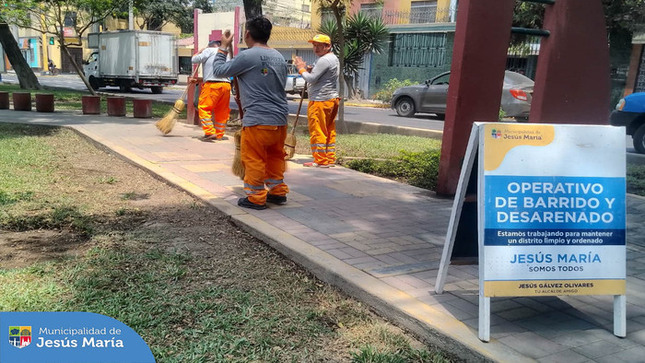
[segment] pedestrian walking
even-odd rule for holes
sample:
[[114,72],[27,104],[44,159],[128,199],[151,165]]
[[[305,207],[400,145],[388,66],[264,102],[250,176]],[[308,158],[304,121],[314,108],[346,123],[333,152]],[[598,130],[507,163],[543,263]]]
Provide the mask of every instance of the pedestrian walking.
[[[193,56],[191,60],[193,64],[201,63],[203,71],[203,83],[199,94],[198,107],[198,116],[204,132],[204,136],[200,139],[203,141],[223,140],[226,126],[230,113],[230,107],[229,107],[231,87],[229,78],[223,77],[215,77],[213,73],[213,62],[220,46],[221,42],[217,40],[213,40],[208,43],[208,47],[201,49],[198,53]],[[194,78],[190,81],[197,82]]]
[[237,77],[241,102],[244,108],[240,148],[242,162],[245,168],[244,181],[244,190],[247,197],[238,199],[238,205],[247,208],[261,210],[266,208],[266,202],[283,205],[287,200],[288,187],[283,179],[286,166],[284,144],[287,133],[287,123],[288,107],[285,89],[287,70],[285,59],[279,52],[266,45],[271,35],[272,25],[267,18],[260,16],[247,21],[244,39],[248,49],[236,56],[233,60],[226,62],[227,48],[234,38],[227,31],[222,38],[222,42],[214,63],[214,74],[218,77]]
[[313,46],[314,53],[320,57],[313,68],[308,67],[301,57],[296,57],[294,62],[299,72],[308,84],[309,101],[308,106],[308,124],[310,136],[310,145],[314,161],[305,163],[304,166],[325,168],[335,166],[336,160],[335,152],[336,132],[335,120],[337,115],[340,100],[338,92],[339,62],[337,56],[333,54],[331,41],[329,36],[322,34],[317,34],[309,41]]

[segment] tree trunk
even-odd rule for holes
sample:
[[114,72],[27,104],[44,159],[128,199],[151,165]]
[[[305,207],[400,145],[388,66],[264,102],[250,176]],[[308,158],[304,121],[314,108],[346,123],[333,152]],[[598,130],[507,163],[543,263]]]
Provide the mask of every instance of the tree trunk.
[[10,63],[16,73],[21,89],[43,89],[36,76],[24,58],[16,41],[11,32],[7,23],[0,23],[0,41]]
[[332,7],[337,23],[339,38],[339,95],[340,99],[337,123],[337,131],[342,134],[349,133],[344,118],[344,113],[345,85],[343,73],[344,67],[345,40],[344,33],[344,24],[343,20],[344,14],[342,15],[338,6],[338,2],[335,2]]
[[262,0],[243,0],[245,15],[247,21],[256,17],[262,16]]
[[83,71],[76,62],[74,58],[70,53],[67,46],[64,42],[64,39],[59,39],[61,46],[61,47],[79,76],[89,91],[92,95],[96,95],[96,93],[89,83],[89,82],[85,76]]
[[354,78],[351,76],[344,76],[345,83],[347,87],[348,98],[351,99],[356,99],[356,90],[354,86]]

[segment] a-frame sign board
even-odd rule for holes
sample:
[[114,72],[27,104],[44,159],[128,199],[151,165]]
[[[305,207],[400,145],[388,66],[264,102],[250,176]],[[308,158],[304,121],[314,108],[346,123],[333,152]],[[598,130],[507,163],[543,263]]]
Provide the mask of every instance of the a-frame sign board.
[[461,173],[435,288],[436,293],[442,293],[454,245],[463,241],[455,240],[471,172],[477,173],[477,237],[479,269],[479,339],[490,341],[490,297],[511,296],[614,295],[614,335],[626,337],[626,319],[625,176],[626,170],[624,129],[610,126],[495,123],[474,123]]

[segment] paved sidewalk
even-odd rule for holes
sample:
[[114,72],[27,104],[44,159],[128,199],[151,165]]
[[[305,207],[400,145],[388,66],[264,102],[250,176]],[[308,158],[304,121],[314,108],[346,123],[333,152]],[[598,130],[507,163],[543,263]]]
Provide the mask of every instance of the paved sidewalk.
[[444,294],[434,295],[434,285],[452,204],[451,200],[438,198],[428,191],[339,167],[327,169],[303,168],[302,162],[312,160],[304,154],[289,163],[285,179],[291,190],[288,204],[261,211],[242,209],[235,204],[243,194],[241,181],[230,173],[230,166],[234,151],[233,138],[223,142],[205,143],[196,139],[202,134],[200,128],[179,123],[170,135],[163,137],[153,125],[156,120],[81,115],[62,111],[51,114],[0,110],[0,121],[69,126],[135,163],[230,215],[233,221],[326,281],[340,287],[421,336],[470,361],[520,362],[525,361],[558,362],[644,362],[645,356],[645,198],[628,196],[627,269],[627,339],[613,337],[613,296],[578,296],[535,298],[494,298],[491,303],[491,342],[483,343],[477,339],[478,291],[478,268],[474,265],[450,266]]

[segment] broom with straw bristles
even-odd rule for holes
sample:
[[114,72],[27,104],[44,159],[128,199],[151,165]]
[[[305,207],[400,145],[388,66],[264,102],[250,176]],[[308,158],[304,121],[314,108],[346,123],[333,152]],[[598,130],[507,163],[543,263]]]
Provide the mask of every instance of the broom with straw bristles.
[[[184,109],[185,105],[184,99],[186,96],[189,87],[187,86],[182,94],[179,99],[176,100],[171,110],[161,119],[155,123],[155,126],[165,135],[171,132],[176,122],[176,120],[179,114]],[[195,77],[201,64],[199,64],[195,69],[191,77],[191,79]]]
[[292,129],[290,134],[288,134],[285,140],[284,146],[285,154],[285,160],[289,160],[294,157],[295,152],[296,142],[296,138],[295,133],[298,122],[302,104],[306,93],[307,85],[306,83],[301,93],[301,97]]
[[[241,147],[242,129],[236,131],[234,135],[235,152],[232,165],[232,170],[233,174],[237,176],[243,180],[245,175],[245,169],[241,159]],[[234,77],[232,85],[235,91],[235,95],[234,99],[238,107],[239,117],[241,119],[243,119],[243,111],[240,99],[239,88],[237,80],[237,77]]]
[[[235,152],[232,164],[232,173],[238,177],[243,180],[245,175],[245,168],[241,159],[241,145],[242,131],[241,129],[235,132],[234,137]],[[234,99],[238,107],[238,117],[241,121],[243,118],[243,110],[240,98],[240,91],[238,83],[237,77],[233,77],[232,86],[234,93]],[[233,46],[231,42],[228,46],[228,51],[231,56],[233,56]],[[224,36],[228,37],[232,34],[228,29],[224,31]]]

